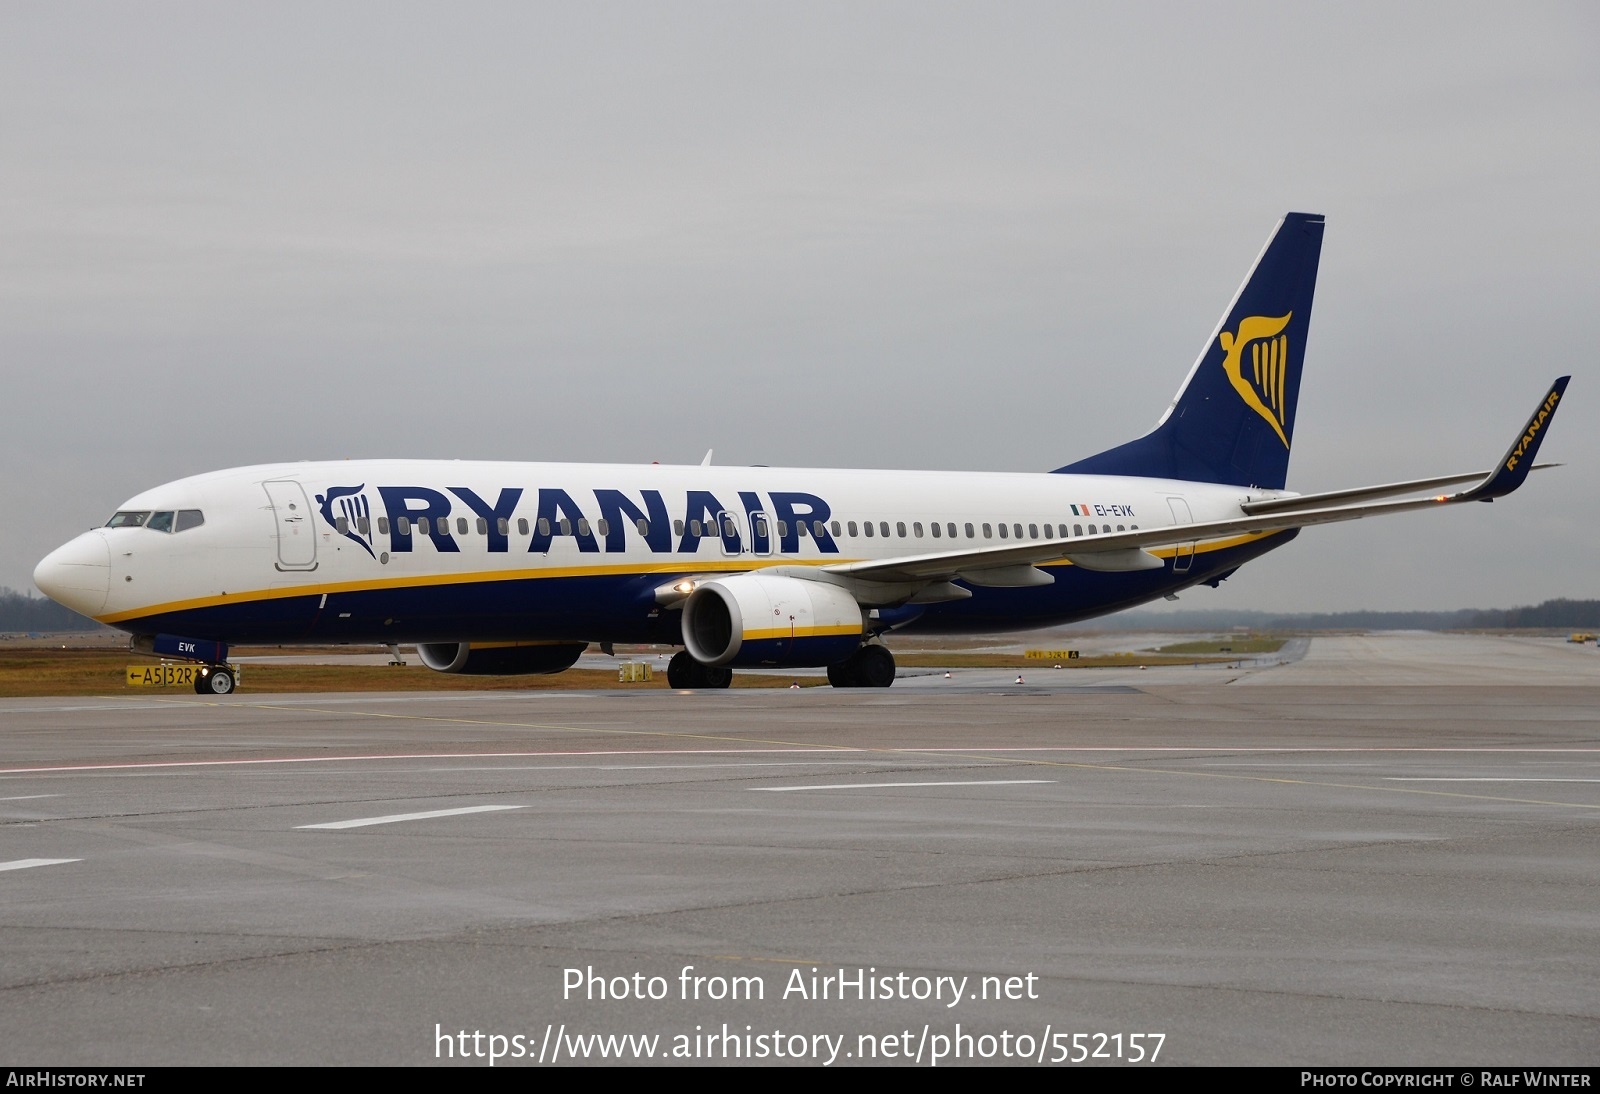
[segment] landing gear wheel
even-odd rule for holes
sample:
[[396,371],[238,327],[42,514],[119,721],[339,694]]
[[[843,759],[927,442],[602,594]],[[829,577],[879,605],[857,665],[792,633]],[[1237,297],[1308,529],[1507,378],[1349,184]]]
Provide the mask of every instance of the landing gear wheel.
[[235,686],[235,678],[229,669],[221,667],[215,667],[196,673],[194,688],[197,693],[203,695],[227,695],[233,693]]
[[672,656],[667,667],[667,679],[670,688],[678,690],[693,688],[697,686],[696,680],[700,666],[686,651],[679,651]]
[[870,644],[862,647],[851,660],[856,679],[860,682],[858,686],[875,687],[888,687],[893,684],[896,674],[896,666],[891,652],[885,646]]
[[827,674],[830,684],[836,688],[857,687],[887,687],[892,685],[896,675],[896,668],[892,654],[885,646],[870,644],[861,647],[847,660],[828,667]]
[[725,689],[731,685],[733,674],[731,670],[725,667],[706,666],[698,662],[686,651],[678,651],[669,661],[667,669],[668,685],[674,689]]

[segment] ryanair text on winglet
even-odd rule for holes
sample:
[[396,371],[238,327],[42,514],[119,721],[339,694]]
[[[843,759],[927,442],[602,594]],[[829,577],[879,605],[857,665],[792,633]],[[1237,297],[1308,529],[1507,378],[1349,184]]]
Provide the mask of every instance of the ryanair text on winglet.
[[1513,449],[1505,465],[1506,470],[1514,470],[1520,459],[1532,443],[1553,411],[1561,396],[1561,392],[1552,390],[1517,444]]

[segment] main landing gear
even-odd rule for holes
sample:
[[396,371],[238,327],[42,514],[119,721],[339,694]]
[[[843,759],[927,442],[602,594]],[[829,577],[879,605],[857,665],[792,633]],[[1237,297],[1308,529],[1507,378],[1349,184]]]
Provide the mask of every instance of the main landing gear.
[[[896,676],[896,665],[892,654],[884,645],[866,644],[844,661],[828,667],[827,676],[830,684],[836,688],[853,687],[890,687]],[[667,667],[668,685],[674,689],[718,689],[730,687],[733,675],[731,669],[702,665],[686,651],[679,651],[672,656]]]
[[729,668],[707,666],[697,661],[686,651],[678,651],[669,661],[667,668],[668,685],[674,689],[724,689],[731,685],[733,674]]
[[876,644],[862,645],[849,659],[828,667],[827,674],[830,684],[836,688],[853,687],[890,687],[896,677],[896,666],[891,652],[884,646]]
[[194,690],[199,695],[227,695],[235,691],[236,679],[232,669],[225,665],[203,665],[196,670],[194,678]]

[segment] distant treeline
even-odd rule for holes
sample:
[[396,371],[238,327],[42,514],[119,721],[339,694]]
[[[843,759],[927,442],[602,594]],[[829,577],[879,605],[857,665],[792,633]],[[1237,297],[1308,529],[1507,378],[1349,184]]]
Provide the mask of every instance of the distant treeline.
[[1463,630],[1518,628],[1567,628],[1600,629],[1600,600],[1551,599],[1538,605],[1503,609],[1464,609],[1440,612],[1357,611],[1333,613],[1281,613],[1215,610],[1166,612],[1128,611],[1103,619],[1087,621],[1079,626],[1091,629],[1142,630],[1225,630],[1241,627],[1264,631],[1301,630]]
[[0,632],[75,632],[100,630],[102,625],[46,598],[23,594],[6,587],[0,587]]

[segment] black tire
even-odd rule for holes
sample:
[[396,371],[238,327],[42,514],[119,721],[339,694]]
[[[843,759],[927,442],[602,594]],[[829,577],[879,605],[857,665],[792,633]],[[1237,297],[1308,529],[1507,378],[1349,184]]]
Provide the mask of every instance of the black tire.
[[874,687],[888,687],[893,684],[896,674],[896,666],[891,652],[884,646],[873,644],[863,646],[852,658],[851,663],[856,679],[860,681],[859,686]]
[[667,678],[669,687],[676,690],[690,689],[701,686],[698,682],[701,667],[687,651],[679,651],[672,656],[667,667]]
[[208,678],[198,670],[194,673],[193,684],[193,689],[196,694],[203,695],[210,694]]
[[214,668],[206,675],[199,678],[201,685],[199,689],[201,694],[216,695],[227,695],[233,693],[235,686],[235,680],[233,674],[228,668]]
[[860,686],[853,670],[853,660],[848,660],[827,667],[827,678],[831,686],[838,688],[844,688]]
[[702,666],[703,682],[701,686],[711,689],[725,689],[731,686],[733,675],[731,668],[719,667]]

